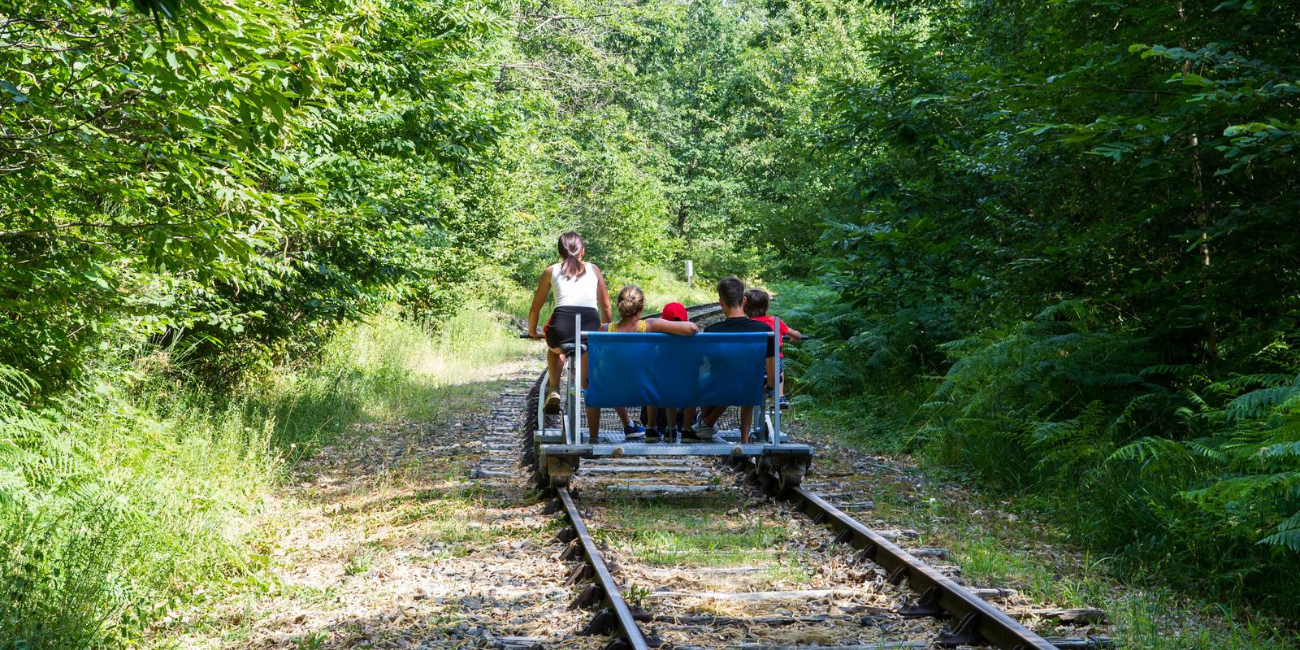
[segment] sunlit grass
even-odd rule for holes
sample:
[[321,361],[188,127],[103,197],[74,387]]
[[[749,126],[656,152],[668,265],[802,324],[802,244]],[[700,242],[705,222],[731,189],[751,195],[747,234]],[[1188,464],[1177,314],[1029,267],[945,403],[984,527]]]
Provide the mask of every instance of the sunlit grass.
[[597,537],[613,542],[647,564],[665,567],[729,567],[752,566],[766,567],[775,572],[771,577],[778,578],[795,575],[781,565],[790,533],[785,526],[758,517],[718,516],[719,504],[662,503],[658,501],[628,501],[611,509],[609,528],[597,526]]

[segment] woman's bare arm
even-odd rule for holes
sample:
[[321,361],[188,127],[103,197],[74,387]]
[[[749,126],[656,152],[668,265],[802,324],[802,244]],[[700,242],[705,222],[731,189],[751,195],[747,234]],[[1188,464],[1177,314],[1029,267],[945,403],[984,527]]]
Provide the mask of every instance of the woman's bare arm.
[[669,321],[658,318],[650,318],[646,320],[648,332],[667,333],[682,336],[689,336],[698,333],[700,330],[697,324],[687,321]]
[[529,315],[528,330],[528,335],[532,338],[542,338],[542,336],[536,331],[541,310],[545,303],[551,288],[551,277],[552,267],[548,266],[542,274],[535,292]]
[[592,269],[596,274],[598,279],[597,296],[601,320],[602,323],[608,323],[613,322],[611,316],[611,303],[603,274],[597,265],[590,264]]

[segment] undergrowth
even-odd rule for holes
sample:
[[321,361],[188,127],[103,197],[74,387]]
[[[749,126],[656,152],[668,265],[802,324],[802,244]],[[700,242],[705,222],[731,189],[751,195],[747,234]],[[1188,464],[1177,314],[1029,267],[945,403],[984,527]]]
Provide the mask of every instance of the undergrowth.
[[974,472],[983,487],[1000,494],[1032,497],[1066,526],[1074,543],[1107,555],[1117,575],[1159,578],[1179,588],[1253,604],[1286,616],[1300,612],[1290,594],[1300,588],[1300,381],[1276,349],[1212,368],[1173,356],[1159,339],[1129,333],[1087,303],[1064,301],[1021,323],[961,335],[941,306],[879,309],[843,304],[833,290],[785,285],[779,293],[773,310],[816,338],[788,352],[790,393],[852,443],[874,450],[915,452],[930,467],[955,467]]
[[359,420],[417,418],[435,406],[425,401],[430,386],[474,381],[482,364],[519,356],[527,349],[486,309],[473,308],[439,326],[435,331],[388,314],[340,332],[314,362],[280,369],[250,385],[219,391],[186,383],[184,360],[172,358],[166,349],[146,349],[130,359],[102,360],[85,386],[36,409],[23,402],[32,384],[16,371],[0,369],[0,599],[0,649],[120,648],[136,643],[148,624],[180,605],[256,577],[266,558],[257,552],[253,519],[293,462]]

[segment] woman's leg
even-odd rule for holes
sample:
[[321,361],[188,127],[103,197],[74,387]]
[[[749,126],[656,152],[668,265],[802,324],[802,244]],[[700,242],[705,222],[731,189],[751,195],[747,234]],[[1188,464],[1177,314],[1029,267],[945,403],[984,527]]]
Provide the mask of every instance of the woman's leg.
[[600,408],[587,408],[585,411],[588,423],[590,439],[590,444],[598,444],[599,440]]
[[558,390],[564,364],[566,360],[563,354],[554,349],[548,348],[547,353],[548,387],[552,390]]
[[616,407],[615,410],[622,423],[625,428],[630,427],[632,423],[630,416],[626,408],[622,407]]
[[740,407],[741,444],[747,444],[749,441],[749,435],[753,417],[754,406]]

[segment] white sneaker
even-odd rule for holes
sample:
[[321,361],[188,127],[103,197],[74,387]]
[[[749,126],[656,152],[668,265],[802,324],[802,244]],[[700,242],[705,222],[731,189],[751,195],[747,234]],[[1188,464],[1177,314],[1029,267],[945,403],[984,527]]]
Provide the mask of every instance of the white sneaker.
[[719,441],[719,436],[714,426],[704,425],[702,423],[695,427],[695,435],[701,440]]

